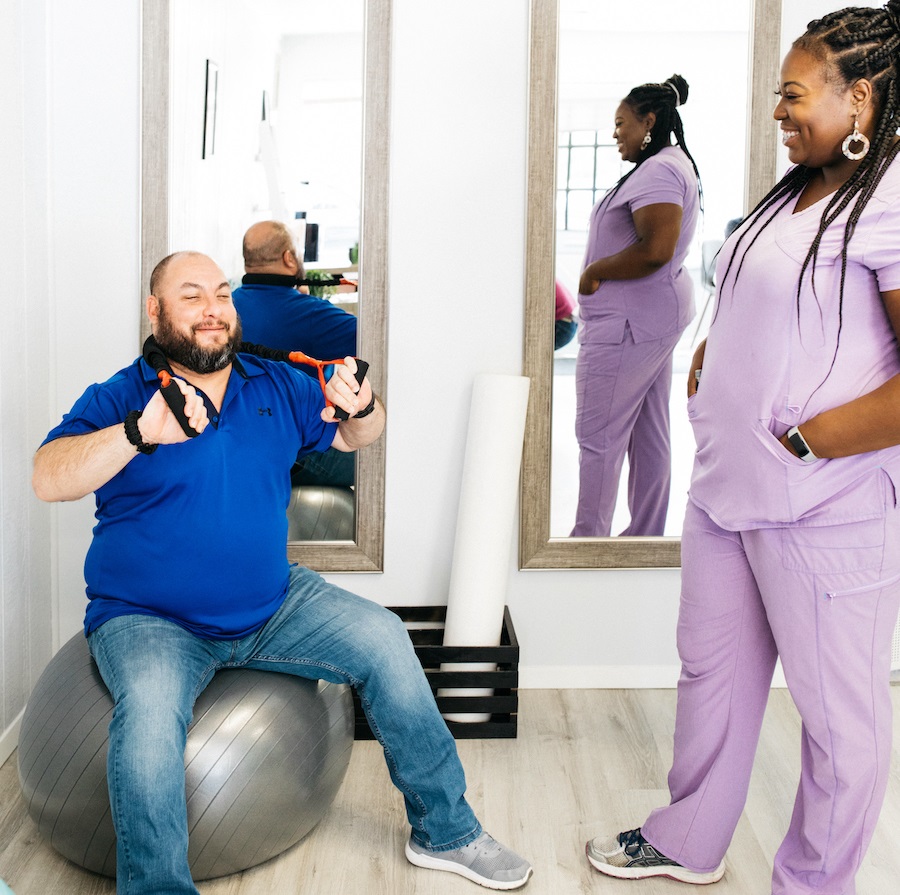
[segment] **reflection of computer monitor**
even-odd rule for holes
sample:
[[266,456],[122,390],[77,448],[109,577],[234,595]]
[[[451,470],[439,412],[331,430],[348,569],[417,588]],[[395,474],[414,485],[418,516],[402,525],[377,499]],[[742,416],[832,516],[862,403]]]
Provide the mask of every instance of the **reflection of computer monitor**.
[[307,222],[305,230],[305,235],[304,262],[314,262],[318,261],[318,244],[319,224]]

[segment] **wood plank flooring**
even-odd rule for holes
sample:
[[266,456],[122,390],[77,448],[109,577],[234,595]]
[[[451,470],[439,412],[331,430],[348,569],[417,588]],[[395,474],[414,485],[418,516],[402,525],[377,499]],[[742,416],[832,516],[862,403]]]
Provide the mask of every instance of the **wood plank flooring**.
[[[584,856],[584,842],[592,836],[633,827],[666,798],[665,780],[671,756],[675,695],[673,690],[521,690],[518,739],[458,741],[468,778],[470,802],[489,831],[531,859],[536,873],[524,891],[532,895],[591,893],[606,895],[688,895],[703,892],[718,895],[766,895],[770,890],[771,862],[789,819],[799,769],[799,721],[786,690],[772,691],[748,801],[727,858],[727,876],[711,890],[658,879],[639,883],[607,879],[590,868]],[[347,777],[326,819],[301,843],[284,855],[242,874],[199,884],[202,895],[471,895],[484,890],[457,876],[414,868],[402,857],[407,828],[401,798],[391,785],[377,742],[356,742]],[[40,837],[20,798],[14,754],[0,770],[0,875],[18,895],[114,895],[114,882],[83,871],[57,855]],[[894,686],[894,750],[889,792],[876,835],[858,879],[857,895],[890,895],[900,888],[900,687]]]

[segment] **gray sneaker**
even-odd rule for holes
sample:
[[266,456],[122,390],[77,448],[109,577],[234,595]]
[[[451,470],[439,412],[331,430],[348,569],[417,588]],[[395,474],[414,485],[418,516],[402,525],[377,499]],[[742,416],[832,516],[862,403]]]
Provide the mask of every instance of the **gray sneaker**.
[[624,879],[642,879],[652,877],[667,877],[678,881],[700,885],[715,883],[724,875],[725,865],[723,860],[713,871],[703,873],[690,870],[659,852],[645,840],[639,829],[620,833],[611,840],[592,839],[586,845],[587,858],[594,868],[607,875]]
[[416,866],[455,873],[485,887],[498,890],[512,890],[525,885],[532,874],[532,867],[528,862],[510,849],[495,840],[484,831],[478,838],[463,847],[446,851],[434,851],[418,845],[411,837],[405,846],[406,859]]

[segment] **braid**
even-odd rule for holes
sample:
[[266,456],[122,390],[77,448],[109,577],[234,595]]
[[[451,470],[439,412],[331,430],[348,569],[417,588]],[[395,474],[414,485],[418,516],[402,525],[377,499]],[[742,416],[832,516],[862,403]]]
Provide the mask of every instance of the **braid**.
[[665,148],[671,146],[673,134],[676,143],[689,159],[697,177],[701,211],[703,207],[703,190],[698,167],[685,142],[683,123],[677,107],[687,101],[689,90],[688,82],[680,75],[675,74],[664,82],[643,84],[632,89],[623,101],[631,107],[639,118],[645,118],[651,111],[656,115],[656,121],[650,133],[651,139],[633,168],[625,174],[603,199],[610,199],[635,172],[642,163]]
[[[844,231],[841,259],[842,263],[839,295],[837,344],[840,339],[848,246],[862,213],[889,166],[897,155],[900,144],[894,146],[898,123],[898,95],[896,80],[900,74],[900,0],[891,1],[882,9],[851,7],[836,11],[809,23],[807,31],[793,43],[793,48],[807,51],[836,74],[843,87],[851,85],[862,77],[872,82],[874,107],[878,116],[875,135],[867,153],[851,176],[832,196],[822,214],[818,229],[802,266],[796,293],[798,319],[803,278],[811,267],[811,284],[815,295],[815,267],[823,235],[829,226],[853,203]],[[799,164],[785,176],[748,216],[755,223],[781,198],[785,199],[767,218],[743,253],[735,277],[735,284],[747,252],[755,240],[790,199],[799,195],[811,178],[813,170]],[[748,227],[735,244],[723,281],[726,281]]]

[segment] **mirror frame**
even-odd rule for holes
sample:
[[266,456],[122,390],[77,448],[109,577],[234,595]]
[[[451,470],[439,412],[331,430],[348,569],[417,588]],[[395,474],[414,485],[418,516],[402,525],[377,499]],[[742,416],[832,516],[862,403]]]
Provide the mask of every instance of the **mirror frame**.
[[[360,305],[359,355],[370,362],[369,374],[373,389],[386,404],[389,159],[392,0],[365,0],[365,40],[363,122],[363,157],[359,279],[366,293]],[[170,0],[142,0],[142,64],[141,289],[145,288],[154,265],[168,253],[168,192]],[[319,541],[287,542],[288,560],[319,571],[383,571],[385,463],[385,435],[357,454],[356,536],[353,541]],[[141,344],[150,331],[141,295]]]
[[[555,239],[547,240],[547,233],[555,233],[557,116],[559,19],[559,0],[531,0],[528,123],[524,353],[524,373],[531,381],[521,477],[519,556],[519,569],[675,568],[680,566],[680,537],[558,538],[550,537],[551,448],[554,319],[552,300],[555,275]],[[772,124],[771,93],[779,72],[782,0],[753,0],[750,36],[747,164],[745,178],[745,214],[776,182],[777,143]]]

